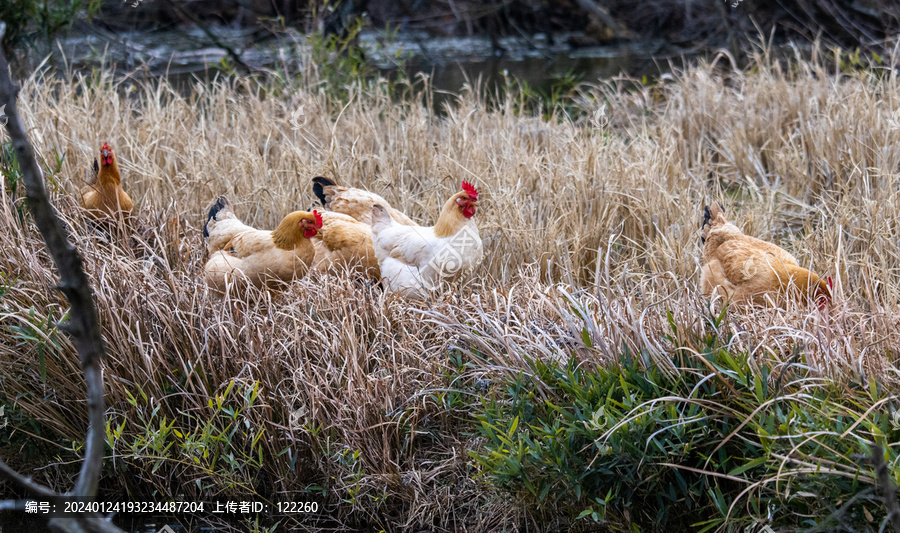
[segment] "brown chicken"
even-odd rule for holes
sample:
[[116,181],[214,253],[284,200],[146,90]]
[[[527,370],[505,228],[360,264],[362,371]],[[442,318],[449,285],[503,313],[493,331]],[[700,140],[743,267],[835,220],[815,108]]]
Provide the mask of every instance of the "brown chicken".
[[409,226],[417,226],[417,224],[401,212],[391,207],[387,201],[379,195],[362,189],[338,186],[332,181],[323,177],[314,177],[313,182],[313,190],[323,206],[331,211],[344,214],[368,225],[372,224],[371,214],[374,205],[382,205],[393,220],[399,224]]
[[380,271],[373,247],[371,226],[359,221],[348,215],[334,212],[324,212],[320,214],[322,222],[322,230],[312,239],[315,249],[314,269],[321,271],[354,271],[361,272],[375,280],[380,279]]
[[831,278],[824,279],[801,267],[793,256],[778,246],[743,234],[735,225],[728,222],[721,207],[715,204],[706,207],[700,236],[704,246],[704,264],[701,271],[701,287],[704,295],[710,296],[715,292],[735,303],[765,304],[766,295],[781,299],[786,297],[794,301],[813,302],[823,307],[831,302]]
[[95,179],[82,190],[80,201],[82,207],[87,210],[87,215],[96,220],[111,218],[116,218],[120,212],[126,216],[133,210],[133,204],[131,199],[121,186],[121,179],[116,158],[108,143],[103,143],[100,152],[101,157],[99,167],[96,158],[94,162]]
[[258,287],[304,276],[315,260],[316,251],[312,240],[323,226],[321,217],[315,210],[311,213],[300,211],[289,213],[274,231],[258,230],[244,224],[235,216],[227,199],[221,196],[210,210],[204,230],[210,257],[204,268],[208,285],[222,292],[230,280],[242,277]]

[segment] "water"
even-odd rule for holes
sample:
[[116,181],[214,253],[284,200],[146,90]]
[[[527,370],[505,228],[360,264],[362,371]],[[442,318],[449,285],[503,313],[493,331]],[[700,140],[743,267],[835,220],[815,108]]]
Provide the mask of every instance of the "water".
[[[668,69],[667,59],[678,55],[661,41],[651,41],[623,45],[571,48],[569,41],[583,36],[576,33],[501,38],[497,41],[503,51],[496,50],[488,37],[455,37],[435,38],[423,33],[410,32],[387,37],[382,32],[366,31],[360,34],[359,43],[366,51],[366,58],[387,75],[396,70],[398,62],[405,64],[405,70],[411,74],[421,72],[429,75],[436,90],[456,93],[467,83],[480,80],[490,87],[503,83],[506,77],[526,82],[536,90],[548,89],[559,78],[569,76],[583,82],[597,82],[622,74],[654,77]],[[95,30],[91,34],[68,38],[61,44],[66,53],[66,65],[80,71],[115,68],[118,74],[141,78],[167,75],[171,79],[210,78],[228,53],[212,44],[202,30],[194,29],[156,32],[130,32],[114,35]],[[301,34],[287,32],[276,37],[264,36],[251,29],[217,28],[215,33],[220,42],[240,53],[244,62],[258,68],[279,69],[285,65],[294,66],[300,62],[305,40]]]

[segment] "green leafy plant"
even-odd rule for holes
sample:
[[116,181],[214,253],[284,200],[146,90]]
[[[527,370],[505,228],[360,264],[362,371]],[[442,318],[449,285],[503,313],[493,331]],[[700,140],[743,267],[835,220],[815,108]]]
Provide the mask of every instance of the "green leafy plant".
[[[678,331],[670,315],[672,333],[679,373],[672,375],[653,365],[645,369],[626,351],[612,367],[587,369],[574,358],[565,363],[535,360],[528,363],[533,375],[521,374],[508,378],[503,395],[484,401],[477,419],[486,444],[483,450],[472,454],[487,479],[514,492],[535,512],[549,517],[561,511],[575,519],[635,525],[654,530],[671,527],[709,531],[726,524],[748,523],[753,518],[737,510],[750,509],[753,516],[784,527],[832,527],[841,522],[884,518],[883,509],[874,511],[873,476],[859,457],[865,457],[872,443],[896,442],[897,428],[890,426],[886,414],[863,409],[878,398],[876,387],[843,397],[826,385],[810,387],[799,368],[775,369],[724,349],[728,339],[720,339],[725,313],[710,317],[707,329],[695,333]],[[895,478],[899,473],[896,447],[886,452]],[[712,517],[698,522],[699,515]]]
[[371,63],[366,58],[364,49],[358,43],[360,33],[364,25],[364,19],[356,18],[348,24],[345,35],[331,34],[325,35],[320,32],[312,33],[307,37],[306,42],[309,49],[309,55],[308,62],[316,66],[316,77],[323,89],[329,93],[345,98],[349,93],[350,87],[372,79],[377,71]]
[[237,386],[237,381],[231,381],[223,391],[208,400],[208,411],[197,413],[185,413],[180,417],[171,418],[166,415],[162,403],[153,400],[138,387],[136,394],[128,393],[128,403],[137,411],[136,419],[111,418],[107,427],[107,446],[131,465],[149,469],[149,473],[156,473],[162,468],[192,468],[204,473],[211,482],[203,485],[197,478],[199,490],[203,493],[211,490],[215,494],[227,493],[236,489],[247,490],[250,482],[264,463],[265,457],[260,442],[266,431],[247,418],[247,412],[253,409],[259,396],[259,382]]
[[0,3],[0,19],[6,23],[6,30],[0,41],[4,50],[11,51],[23,45],[34,47],[42,41],[48,45],[62,32],[83,16],[89,19],[99,12],[101,0],[9,0]]
[[[8,201],[14,205],[19,222],[24,223],[27,210],[27,199],[22,195],[23,189],[21,173],[17,157],[10,141],[6,141],[0,147],[0,174]],[[50,191],[54,193],[60,193],[62,189],[60,183],[60,175],[65,159],[65,154],[55,150],[50,154],[51,160],[44,157],[45,175]]]
[[[47,357],[60,358],[62,346],[62,340],[57,327],[58,322],[53,315],[54,306],[49,306],[47,316],[40,316],[34,307],[30,309],[27,318],[19,323],[12,323],[7,326],[11,338],[17,340],[17,347],[26,347],[35,351],[40,374],[42,382],[47,383]],[[65,313],[59,321],[65,321]]]

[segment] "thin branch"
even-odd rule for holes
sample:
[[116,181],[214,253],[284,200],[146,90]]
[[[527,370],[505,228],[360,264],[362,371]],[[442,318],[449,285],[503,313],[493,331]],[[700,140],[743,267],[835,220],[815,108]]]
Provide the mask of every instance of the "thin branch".
[[43,486],[36,483],[15,471],[0,459],[0,475],[19,486],[20,488],[37,497],[52,500],[60,499],[60,495]]
[[[64,496],[92,499],[96,496],[103,459],[103,451],[106,425],[104,395],[101,364],[105,351],[97,314],[88,277],[84,271],[80,255],[69,241],[64,227],[57,215],[46,193],[42,173],[36,161],[32,147],[18,114],[17,99],[19,88],[12,79],[4,51],[0,48],[0,105],[4,105],[7,117],[7,130],[18,160],[31,214],[59,273],[60,281],[58,286],[70,304],[69,319],[60,327],[69,334],[78,353],[85,377],[89,426],[87,431],[85,456],[74,489]],[[70,532],[111,532],[120,530],[97,515],[86,514],[78,517],[54,519],[50,521],[51,527]],[[0,475],[42,498],[57,501],[64,497],[31,481],[0,462]],[[5,29],[5,24],[0,23],[0,37]]]
[[895,533],[900,533],[900,506],[898,502],[897,490],[890,478],[890,474],[887,465],[884,460],[883,451],[880,445],[874,445],[872,452],[871,461],[876,473],[877,484],[882,494],[887,513],[886,519],[890,524]]
[[6,103],[7,129],[16,153],[25,186],[29,208],[57,268],[60,278],[59,287],[71,305],[70,319],[61,327],[70,334],[81,361],[87,383],[89,425],[85,458],[73,495],[91,498],[95,496],[102,461],[105,427],[105,413],[102,378],[100,365],[105,353],[97,312],[93,300],[90,284],[82,266],[81,257],[69,241],[65,230],[48,198],[44,185],[42,173],[36,161],[33,150],[17,111],[17,96],[19,89],[11,78],[10,70],[4,53],[0,52],[0,102]]
[[199,27],[215,46],[225,51],[237,65],[244,69],[248,73],[252,73],[258,70],[245,63],[239,53],[231,47],[223,42],[202,21],[177,3],[171,0],[164,0],[168,6],[172,8],[182,16],[189,20]]

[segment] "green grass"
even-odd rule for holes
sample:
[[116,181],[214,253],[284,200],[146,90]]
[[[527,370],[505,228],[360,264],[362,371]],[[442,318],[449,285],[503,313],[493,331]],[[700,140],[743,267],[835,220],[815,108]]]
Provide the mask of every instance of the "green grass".
[[[473,453],[487,481],[514,492],[536,514],[547,519],[562,516],[652,531],[675,530],[713,531],[726,525],[737,530],[762,522],[776,528],[826,530],[850,524],[877,526],[886,518],[884,506],[874,489],[874,471],[866,462],[875,443],[888,449],[885,455],[894,483],[900,478],[896,447],[888,447],[900,437],[900,430],[888,406],[895,397],[883,395],[874,381],[871,390],[840,388],[811,376],[799,347],[792,363],[775,366],[723,348],[731,339],[720,339],[721,320],[711,320],[708,329],[691,332],[679,331],[673,324],[672,346],[677,374],[667,373],[655,365],[638,364],[640,357],[624,352],[618,365],[596,368],[572,358],[565,362],[531,360],[526,372],[507,378],[496,396],[484,402],[478,418],[487,445]],[[686,335],[693,337],[690,349],[677,341]]]

